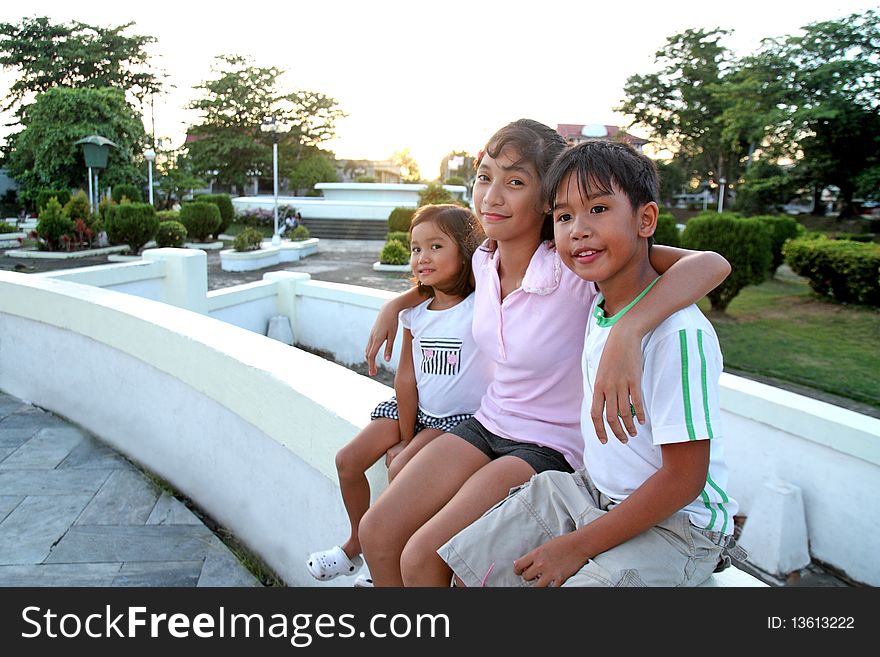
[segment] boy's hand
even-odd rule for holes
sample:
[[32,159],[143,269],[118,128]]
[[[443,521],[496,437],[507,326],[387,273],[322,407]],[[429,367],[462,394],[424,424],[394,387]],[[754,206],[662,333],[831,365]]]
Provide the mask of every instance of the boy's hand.
[[571,533],[552,539],[518,559],[514,561],[514,572],[525,580],[532,582],[537,587],[559,587],[585,564],[588,558],[582,554],[583,550],[579,539],[575,534]]
[[377,375],[376,357],[383,343],[386,345],[384,353],[384,361],[390,362],[393,351],[394,342],[398,328],[398,312],[387,303],[381,307],[376,320],[371,330],[365,352],[365,356],[368,366],[368,372],[371,377]]
[[640,424],[644,424],[645,418],[641,395],[642,355],[641,350],[641,339],[635,334],[627,333],[622,325],[618,325],[609,335],[601,357],[591,404],[590,415],[598,438],[604,445],[607,441],[604,418],[619,441],[624,443],[637,434],[633,413]]

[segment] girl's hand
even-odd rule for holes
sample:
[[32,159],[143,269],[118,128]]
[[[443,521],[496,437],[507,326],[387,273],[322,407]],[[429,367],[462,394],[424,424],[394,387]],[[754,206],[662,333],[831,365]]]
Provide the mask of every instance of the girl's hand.
[[582,555],[580,547],[574,534],[568,534],[552,539],[518,559],[514,561],[514,572],[525,580],[533,583],[534,587],[559,587],[581,568],[588,559]]
[[369,376],[377,375],[376,357],[383,343],[385,344],[384,361],[390,362],[393,351],[393,347],[398,328],[398,311],[388,303],[384,303],[380,309],[379,313],[370,333],[365,353],[365,357],[367,361]]
[[400,441],[387,450],[385,458],[385,462],[386,468],[389,468],[395,457],[399,455],[406,447],[409,443],[409,441]]
[[633,412],[640,424],[644,424],[645,418],[641,389],[642,364],[641,339],[637,334],[627,331],[625,324],[619,323],[611,330],[602,354],[598,370],[592,399],[590,415],[598,438],[604,445],[607,441],[605,419],[616,437],[623,443],[627,443],[629,436],[636,436]]

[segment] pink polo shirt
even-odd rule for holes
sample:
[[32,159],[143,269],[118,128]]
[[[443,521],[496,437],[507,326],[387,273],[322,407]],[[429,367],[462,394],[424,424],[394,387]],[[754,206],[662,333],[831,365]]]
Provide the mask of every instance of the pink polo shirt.
[[574,469],[582,467],[583,441],[580,426],[580,410],[583,397],[583,384],[580,363],[590,306],[596,293],[594,285],[580,278],[563,265],[554,248],[545,242],[536,249],[521,285],[501,302],[498,253],[478,249],[473,255],[476,290],[473,323],[473,335],[479,349],[495,363],[495,375],[482,399],[476,418],[490,431],[507,439],[547,446],[559,451]]

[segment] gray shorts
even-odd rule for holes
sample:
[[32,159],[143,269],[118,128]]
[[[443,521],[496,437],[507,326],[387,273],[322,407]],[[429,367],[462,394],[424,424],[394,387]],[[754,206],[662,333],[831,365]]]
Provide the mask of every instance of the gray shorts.
[[[418,409],[414,432],[418,433],[427,428],[431,428],[439,430],[445,433],[449,432],[453,429],[461,422],[474,416],[469,414],[465,414],[442,417],[437,417],[429,415]],[[383,418],[399,420],[399,412],[396,397],[393,397],[389,400],[378,404],[371,414],[371,420]]]
[[[514,574],[513,562],[548,540],[573,531],[599,518],[615,506],[614,502],[600,492],[583,469],[572,474],[549,472],[534,476],[527,484],[513,490],[509,496],[441,547],[437,552],[468,587],[491,586],[529,586],[533,584]],[[613,548],[594,557],[566,581],[563,586],[615,587],[620,586],[697,586],[709,577],[718,565],[729,538],[693,527],[686,512],[677,512],[656,526]]]
[[489,431],[475,418],[471,417],[450,431],[476,447],[493,460],[503,456],[515,456],[526,462],[538,473],[549,470],[555,470],[571,473],[573,470],[562,454],[551,448],[531,443],[520,442],[506,439],[496,435]]

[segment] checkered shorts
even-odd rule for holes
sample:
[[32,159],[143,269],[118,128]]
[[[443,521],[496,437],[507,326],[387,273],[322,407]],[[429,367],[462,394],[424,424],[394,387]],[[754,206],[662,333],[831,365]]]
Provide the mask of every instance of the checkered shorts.
[[[426,428],[433,428],[444,432],[448,432],[455,428],[459,423],[472,417],[472,414],[462,414],[439,418],[426,414],[419,409],[417,415],[415,433],[419,432]],[[393,397],[389,400],[381,403],[375,408],[371,414],[371,419],[384,418],[399,420],[398,409],[396,398]]]

